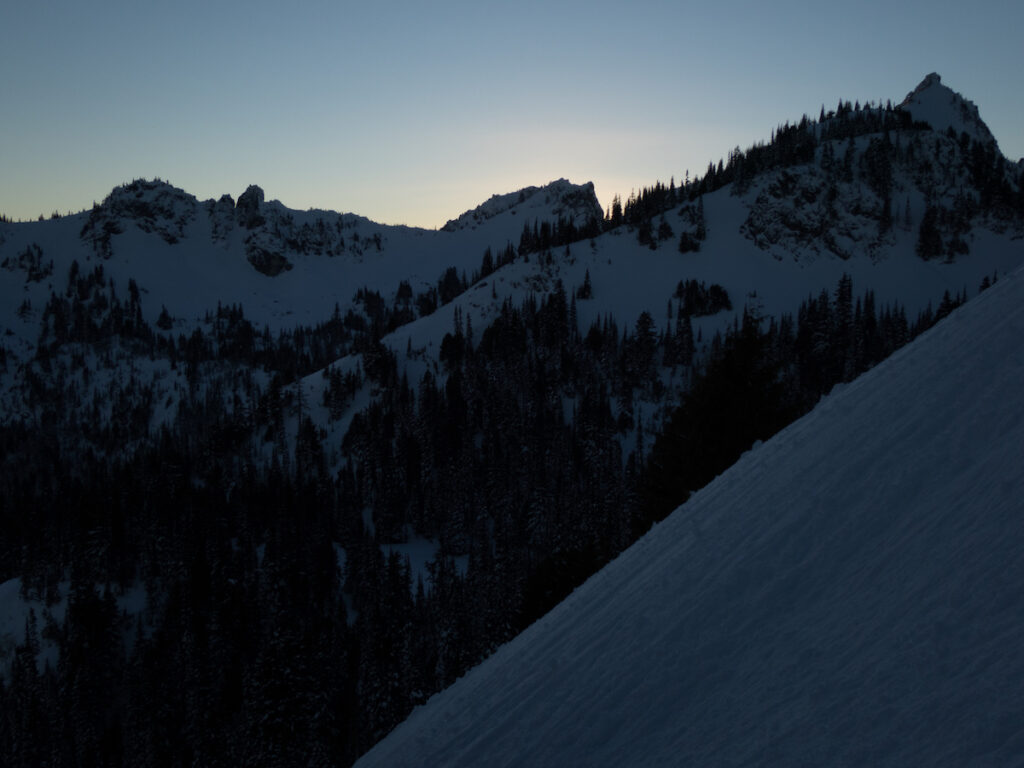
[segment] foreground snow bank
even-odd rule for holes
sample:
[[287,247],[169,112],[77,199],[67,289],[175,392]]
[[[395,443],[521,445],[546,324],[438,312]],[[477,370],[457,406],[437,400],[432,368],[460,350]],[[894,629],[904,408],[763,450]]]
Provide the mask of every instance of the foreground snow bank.
[[813,412],[743,458],[547,616],[413,715],[359,762],[359,766],[565,766],[776,764],[795,765],[1007,765],[1024,761],[1024,472],[1024,276],[1014,275],[978,297],[909,347],[821,403]]

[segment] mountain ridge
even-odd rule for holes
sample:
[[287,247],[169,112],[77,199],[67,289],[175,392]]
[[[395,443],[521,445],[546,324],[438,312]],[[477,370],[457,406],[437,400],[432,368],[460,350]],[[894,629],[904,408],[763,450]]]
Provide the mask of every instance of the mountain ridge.
[[[841,102],[836,111],[792,124],[680,185],[659,183],[612,202],[603,218],[592,185],[565,181],[494,196],[439,231],[380,225],[356,214],[290,210],[252,184],[238,195],[203,201],[158,179],[119,186],[90,211],[35,223],[0,223],[0,511],[0,616],[0,676],[13,669],[15,695],[31,697],[63,733],[85,739],[119,724],[106,707],[110,700],[132,701],[132,737],[122,739],[128,763],[155,748],[170,761],[247,764],[272,754],[295,763],[312,748],[351,761],[409,712],[558,603],[571,589],[749,447],[1024,262],[1024,180],[992,144],[934,127],[897,108]],[[0,763],[7,735],[51,744],[64,738],[27,735],[0,700]],[[117,695],[70,701],[72,676]],[[163,725],[210,738],[162,740]],[[81,644],[122,655],[102,663]],[[193,730],[165,710],[212,725]]]
[[596,195],[592,181],[582,185],[573,184],[566,179],[562,178],[541,187],[527,187],[512,193],[504,194],[496,194],[480,205],[447,222],[441,230],[452,232],[479,224],[479,223],[527,202],[536,195],[543,194],[547,204],[553,196],[557,201],[551,212],[560,217],[566,214],[568,219],[576,226],[585,226],[589,219],[600,220],[604,214]]
[[[594,293],[576,307],[583,328],[608,316],[627,328],[646,310],[661,333],[669,333],[673,322],[653,304],[673,301],[670,288],[684,278],[720,284],[738,303],[754,294],[760,310],[774,317],[793,310],[807,295],[830,289],[844,272],[885,300],[910,301],[909,312],[920,312],[947,292],[955,296],[1020,263],[1015,241],[1024,235],[1024,185],[993,144],[983,145],[902,120],[897,110],[841,104],[838,112],[778,130],[772,145],[757,145],[682,186],[645,190],[601,219],[593,184],[575,185],[565,180],[495,196],[436,231],[379,225],[357,214],[290,210],[252,184],[236,201],[229,196],[203,201],[159,179],[121,185],[90,211],[50,221],[0,225],[0,290],[6,298],[6,316],[0,312],[11,370],[35,356],[48,298],[65,290],[63,282],[76,264],[91,270],[100,265],[122,295],[136,284],[142,319],[170,336],[205,330],[210,313],[220,305],[238,306],[255,325],[277,332],[355,313],[352,323],[367,324],[366,292],[396,310],[382,340],[416,376],[440,371],[440,345],[458,313],[482,330],[498,315],[502,301],[593,282]],[[965,102],[931,74],[908,97],[907,104],[936,95],[951,115]],[[729,328],[727,316],[697,320],[694,332],[707,340]],[[7,376],[8,397],[21,387],[17,377]]]

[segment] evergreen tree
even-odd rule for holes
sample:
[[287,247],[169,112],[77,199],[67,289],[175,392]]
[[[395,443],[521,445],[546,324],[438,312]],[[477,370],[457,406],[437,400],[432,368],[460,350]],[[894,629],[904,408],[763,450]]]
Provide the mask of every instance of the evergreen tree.
[[939,220],[939,208],[929,204],[926,209],[920,225],[916,250],[917,255],[924,260],[929,260],[940,256],[943,252],[943,243],[938,224]]

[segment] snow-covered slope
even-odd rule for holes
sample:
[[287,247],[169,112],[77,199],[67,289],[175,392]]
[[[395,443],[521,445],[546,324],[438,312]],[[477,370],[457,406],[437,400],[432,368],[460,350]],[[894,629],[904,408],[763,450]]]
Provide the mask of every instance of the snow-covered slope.
[[[625,500],[631,472],[710,353],[747,304],[765,316],[795,315],[803,299],[818,297],[819,317],[842,317],[837,282],[847,274],[866,318],[893,317],[893,348],[909,336],[916,313],[948,294],[966,298],[1024,262],[1024,176],[990,145],[948,134],[960,107],[933,78],[910,101],[943,106],[927,118],[937,130],[899,110],[844,105],[818,122],[804,120],[684,186],[648,190],[612,205],[605,223],[592,186],[559,181],[493,197],[439,231],[384,226],[352,213],[289,210],[252,185],[238,196],[204,201],[159,180],[126,183],[89,211],[41,222],[0,224],[0,433],[6,440],[3,507],[18,525],[1,527],[0,588],[0,671],[21,639],[30,607],[48,643],[42,597],[64,589],[70,562],[95,566],[93,550],[59,554],[48,543],[81,541],[78,506],[55,505],[60,534],[33,527],[37,508],[52,506],[54,487],[101,486],[110,466],[143,497],[166,480],[180,483],[182,505],[198,490],[258,519],[248,540],[226,542],[211,529],[208,551],[245,553],[255,617],[265,616],[259,568],[277,533],[264,525],[281,510],[308,508],[305,496],[257,514],[263,475],[282,472],[337,496],[322,509],[333,552],[320,561],[346,630],[329,641],[331,659],[396,636],[372,622],[385,567],[368,555],[379,545],[396,575],[408,555],[410,581],[390,580],[400,632],[420,639],[420,681],[412,682],[404,651],[359,670],[349,692],[361,750],[392,727],[410,708],[489,652],[579,580],[559,571],[598,506],[610,513],[593,536],[607,555],[626,546],[626,519],[646,519]],[[624,762],[658,762],[676,740],[695,763],[726,762],[745,744],[713,717],[749,694],[778,705],[751,751],[809,723],[823,726],[832,745],[846,710],[814,685],[845,680],[845,670],[827,675],[833,632],[850,632],[813,588],[843,559],[854,523],[839,537],[797,503],[855,516],[863,501],[870,524],[910,493],[883,474],[873,486],[853,486],[873,463],[835,464],[842,440],[816,437],[825,447],[805,457],[814,489],[791,503],[789,475],[737,504],[728,486],[683,513],[670,550],[651,539],[637,550],[673,563],[670,572],[615,565],[609,593],[585,598],[615,606],[628,594],[629,630],[658,641],[649,647],[617,632],[615,615],[586,611],[571,618],[595,633],[547,640],[497,677],[539,739],[497,755],[512,761],[551,754],[574,764],[618,754]],[[178,638],[177,619],[159,614],[181,573],[174,552],[196,550],[170,509],[179,549],[149,546],[150,528],[134,527],[135,573],[168,573],[162,585],[142,584],[111,561],[96,590],[114,575],[125,594],[145,596],[147,628]],[[497,702],[483,727],[457,717],[451,743],[425,748],[429,761],[396,746],[410,763],[476,762],[472,734],[499,751],[520,725]],[[731,298],[732,311],[684,312],[682,281],[708,283]],[[935,442],[904,444],[901,432],[878,450],[891,467],[901,446],[951,476]],[[874,624],[872,609],[844,581],[836,588],[862,629]],[[443,623],[478,612],[480,604],[506,612],[449,632]],[[531,696],[540,678],[561,688],[566,708]],[[811,327],[815,351],[827,350],[842,323]],[[897,408],[875,419],[909,432],[923,427]],[[549,712],[567,740],[580,740],[582,758],[540,726]],[[766,639],[764,660],[737,640],[748,628]],[[510,478],[521,468],[551,466],[557,473],[526,471],[505,490],[479,478]],[[667,729],[678,698],[693,732]],[[675,616],[642,599],[671,589]],[[625,677],[615,670],[619,652],[644,654]],[[602,685],[628,704],[606,717]],[[282,656],[248,657],[253,669],[274,670]],[[463,426],[443,408],[473,402]],[[116,550],[121,532],[113,519],[100,525]],[[909,626],[900,636],[913,647],[930,641]],[[563,674],[589,680],[579,700]],[[491,325],[505,308],[513,337]],[[460,589],[435,589],[441,568]],[[976,442],[973,468],[984,468],[984,443]],[[880,726],[851,712],[860,733]],[[819,616],[831,630],[802,635]],[[744,472],[773,472],[749,457]],[[634,727],[647,752],[628,744]],[[783,672],[762,680],[757,665]],[[800,532],[821,525],[825,540]],[[645,687],[662,676],[670,689]],[[501,561],[473,554],[503,551]],[[243,716],[264,722],[246,703]],[[747,624],[730,624],[734,607]],[[833,708],[811,717],[819,701]]]
[[809,415],[755,449],[537,623],[412,716],[357,764],[361,766],[884,765],[1020,765],[1024,759],[1024,556],[1024,396],[1024,276],[1018,273],[1000,282],[866,375],[822,401]]
[[940,74],[931,73],[911,92],[906,97],[899,107],[911,114],[914,119],[928,123],[937,131],[945,131],[952,127],[958,137],[963,133],[983,143],[995,143],[995,139],[981,118],[976,105],[948,87],[942,84]]
[[465,229],[474,229],[482,223],[505,213],[514,211],[520,215],[519,224],[538,216],[542,219],[562,217],[580,228],[592,218],[599,221],[602,217],[602,210],[597,201],[592,182],[579,186],[564,179],[560,179],[542,187],[530,187],[508,194],[497,194],[476,208],[450,221],[443,227],[444,231],[454,232]]
[[[901,107],[936,126],[934,143],[915,135],[913,161],[898,159],[889,143],[872,148],[873,135],[822,142],[812,162],[770,170],[743,185],[730,184],[705,196],[708,236],[699,253],[678,254],[678,235],[689,227],[685,204],[660,217],[673,234],[652,253],[626,226],[555,252],[552,265],[536,259],[500,270],[487,288],[493,298],[466,296],[462,301],[483,308],[473,322],[481,322],[507,298],[519,302],[526,294],[550,289],[560,277],[567,287],[580,285],[588,268],[596,281],[594,299],[580,309],[583,326],[606,313],[628,328],[645,309],[660,319],[672,289],[680,279],[710,280],[724,285],[739,308],[747,294],[756,290],[768,313],[794,311],[799,300],[833,286],[844,270],[854,275],[858,291],[872,287],[883,301],[899,298],[912,314],[947,291],[974,290],[984,277],[1016,267],[1022,256],[1020,217],[994,220],[982,209],[939,221],[944,246],[955,242],[969,253],[924,263],[913,254],[928,206],[940,205],[952,213],[974,201],[962,151],[943,132],[948,124],[978,137],[991,137],[974,106],[930,74]],[[488,247],[497,255],[506,245],[518,246],[524,225],[563,220],[580,229],[602,213],[592,185],[561,181],[495,196],[436,231],[384,226],[353,214],[288,210],[253,185],[237,198],[202,201],[166,183],[139,181],[117,188],[93,211],[44,222],[0,225],[0,342],[17,360],[34,354],[42,312],[51,293],[64,291],[73,260],[87,273],[99,264],[124,296],[132,279],[139,286],[144,320],[155,324],[164,306],[174,320],[173,333],[189,335],[217,305],[239,305],[258,329],[267,324],[273,332],[326,321],[337,305],[343,315],[360,289],[378,290],[390,305],[405,280],[415,293],[432,288],[450,266],[471,277]],[[436,342],[452,325],[444,316],[425,318],[425,328],[402,330],[393,346],[403,352],[408,335]],[[887,169],[887,187],[876,180],[878,161]]]
[[[840,116],[830,112],[821,122],[784,128],[780,151],[799,162],[784,162],[749,179],[748,167],[765,161],[756,151],[736,166],[740,189],[749,213],[741,228],[750,240],[777,258],[810,262],[821,256],[844,259],[865,255],[879,261],[908,248],[924,258],[953,260],[976,253],[974,240],[977,229],[1015,230],[1014,237],[1020,239],[1022,210],[1019,195],[1020,173],[1001,156],[993,136],[973,103],[940,82],[940,76],[932,73],[895,110],[867,105],[856,111],[847,103]],[[806,140],[808,134],[817,135],[817,145],[812,148]],[[933,236],[930,242],[922,233],[930,230]]]
[[[73,271],[106,286],[103,296],[136,297],[141,319],[169,341],[209,332],[220,307],[240,307],[257,332],[266,327],[273,335],[327,322],[335,311],[369,317],[356,293],[379,293],[379,303],[396,309],[405,301],[403,324],[383,339],[412,383],[430,370],[439,375],[441,340],[453,329],[456,312],[481,333],[510,301],[514,305],[555,290],[559,280],[571,294],[590,278],[592,297],[576,302],[580,333],[608,317],[627,330],[647,311],[660,331],[668,331],[679,302],[671,297],[680,281],[694,280],[723,285],[737,313],[750,302],[766,315],[794,314],[802,300],[833,290],[842,274],[851,274],[856,296],[871,289],[880,306],[900,302],[910,318],[948,294],[972,296],[983,281],[1013,270],[1024,260],[1024,215],[973,185],[976,175],[959,140],[922,128],[872,133],[862,123],[893,121],[893,115],[869,108],[798,130],[819,133],[817,148],[802,162],[771,167],[705,193],[699,206],[686,190],[651,223],[659,238],[645,245],[631,226],[592,227],[601,210],[592,186],[561,181],[496,196],[437,231],[384,226],[350,213],[289,210],[252,185],[237,198],[202,201],[162,181],[138,181],[118,188],[91,211],[44,222],[0,223],[0,419],[40,420],[31,383],[67,390],[63,369],[82,359],[91,372],[68,402],[103,400],[123,368],[142,370],[158,404],[148,425],[151,430],[174,420],[185,375],[171,363],[133,360],[131,350],[95,356],[67,346],[56,374],[35,364],[42,339],[55,339],[45,324],[53,295],[70,297],[69,278]],[[417,299],[437,291],[443,274],[470,277],[478,271],[486,277],[434,312],[423,308]],[[576,228],[577,241],[540,250],[519,249],[524,232],[561,223]],[[657,434],[666,409],[679,395],[682,379],[675,378],[659,401],[639,404],[646,433]],[[986,179],[1019,196],[1020,182],[996,154],[985,156]],[[694,333],[705,345],[734,323],[734,313],[694,318]],[[915,253],[929,210],[935,219],[938,254],[924,260]],[[339,445],[354,413],[370,404],[368,388],[330,428],[332,445]],[[698,207],[706,231],[698,252],[679,253],[679,238],[694,230]],[[932,102],[950,90],[928,77],[909,102]],[[316,371],[304,381],[309,403],[322,403],[326,379]],[[360,369],[359,352],[339,361],[318,360],[343,372]],[[64,410],[67,419],[84,423],[95,416]],[[965,100],[955,94],[944,110],[952,115]],[[488,276],[481,267],[488,249],[496,270]],[[90,304],[100,322],[103,301]],[[324,424],[327,411],[313,414]]]
[[[178,332],[190,333],[197,319],[218,305],[242,304],[247,317],[260,326],[267,324],[274,330],[325,321],[338,303],[344,313],[358,289],[367,288],[393,298],[400,281],[407,280],[415,291],[434,285],[449,266],[469,274],[480,266],[483,251],[518,244],[523,225],[599,208],[591,185],[574,185],[563,181],[510,194],[500,213],[480,221],[482,225],[450,232],[381,225],[360,216],[318,210],[294,211],[275,201],[265,201],[263,190],[252,185],[235,201],[227,194],[218,201],[203,201],[165,182],[139,180],[115,189],[94,210],[49,221],[0,225],[0,299],[0,325],[17,331],[32,317],[15,318],[15,311],[25,299],[40,310],[51,292],[64,290],[72,260],[86,272],[99,263],[123,293],[133,278],[143,292],[144,315],[154,323],[163,306],[179,321]],[[21,254],[37,245],[41,269],[31,274]],[[26,334],[34,342],[39,332],[32,326]]]

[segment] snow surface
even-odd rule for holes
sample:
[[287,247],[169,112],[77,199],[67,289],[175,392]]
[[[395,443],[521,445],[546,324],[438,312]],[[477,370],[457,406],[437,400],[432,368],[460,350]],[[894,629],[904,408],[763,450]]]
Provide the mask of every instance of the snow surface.
[[[63,293],[73,259],[85,275],[99,265],[122,299],[128,296],[130,279],[138,283],[145,320],[154,324],[164,306],[174,319],[173,337],[211,327],[206,317],[220,305],[242,305],[247,319],[274,332],[327,320],[336,309],[361,311],[354,294],[361,288],[379,291],[390,305],[402,279],[417,293],[434,285],[448,266],[471,277],[488,247],[496,257],[508,243],[517,244],[524,225],[570,217],[579,225],[600,209],[591,186],[562,181],[496,196],[437,231],[380,225],[351,213],[288,210],[276,200],[256,203],[266,225],[249,231],[230,197],[204,202],[161,181],[135,183],[114,190],[103,203],[91,228],[89,211],[44,222],[0,223],[0,346],[7,363],[0,366],[0,419],[35,423],[39,408],[26,394],[26,372],[33,367],[44,308],[52,293]],[[831,293],[843,272],[852,275],[855,297],[873,289],[879,309],[896,300],[904,304],[911,322],[929,302],[934,309],[945,291],[973,295],[983,278],[1014,271],[1024,260],[1021,228],[978,217],[966,237],[971,251],[952,262],[917,259],[913,250],[927,198],[914,180],[895,173],[895,199],[911,209],[912,225],[897,224],[885,238],[877,237],[877,221],[858,213],[872,198],[859,181],[849,202],[840,189],[843,260],[814,242],[777,228],[780,237],[759,246],[743,229],[753,210],[769,221],[794,213],[794,199],[760,201],[767,176],[741,196],[728,186],[704,197],[708,237],[698,253],[678,253],[678,232],[690,225],[677,209],[664,215],[675,234],[652,252],[624,227],[552,252],[551,264],[539,254],[519,257],[432,314],[400,328],[384,339],[413,385],[430,369],[440,381],[445,377],[438,358],[442,337],[453,329],[456,310],[481,334],[507,300],[515,304],[553,290],[560,279],[569,294],[590,275],[594,297],[576,302],[581,332],[600,319],[613,317],[621,331],[633,328],[640,313],[647,311],[664,331],[679,304],[671,297],[678,281],[691,279],[724,285],[736,310],[693,320],[694,333],[705,343],[731,326],[748,301],[767,315],[794,313],[801,301],[824,290]],[[188,385],[183,368],[132,353],[131,345],[112,344],[102,351],[68,344],[54,360],[54,376],[71,375],[83,403],[102,402],[99,421],[110,422],[118,389],[151,384],[155,406],[150,428],[173,422]],[[370,383],[355,394],[343,417],[331,422],[323,405],[324,375],[317,371],[301,381],[307,411],[327,432],[324,446],[332,473],[342,466],[342,441],[355,415],[380,395]],[[907,100],[913,110],[930,103],[937,111],[929,120],[947,119],[968,102],[938,82],[930,77]],[[682,381],[669,381],[664,400],[634,403],[646,434],[655,434]],[[292,268],[270,277],[257,271],[247,258],[247,239],[283,255]],[[398,551],[409,558],[415,581],[438,550],[435,542],[411,536]],[[291,246],[279,231],[297,235],[308,229],[344,239],[344,248]],[[20,257],[32,243],[40,248],[42,265],[53,262],[52,274],[32,280]],[[117,224],[105,259],[81,233],[100,234],[104,222]],[[786,170],[804,187],[816,184],[814,168]],[[359,355],[336,360],[330,367],[344,373],[361,368]],[[294,444],[299,418],[286,419],[287,442]],[[88,374],[71,366],[75,354],[85,360]],[[635,434],[619,436],[626,450],[636,445]],[[23,605],[12,637],[20,643]],[[266,387],[270,374],[256,371],[257,384]],[[267,442],[264,454],[268,461],[273,449]]]
[[442,229],[449,232],[475,228],[489,219],[516,208],[526,215],[525,221],[530,221],[530,214],[539,215],[542,219],[561,216],[577,226],[587,225],[589,216],[600,220],[603,216],[603,211],[597,203],[592,181],[582,185],[576,185],[563,178],[552,182],[542,187],[528,187],[512,193],[494,195],[486,202],[448,222]]
[[773,765],[1019,765],[1024,763],[1024,481],[1024,275],[1016,272],[976,298],[872,371],[824,399],[812,413],[753,450],[533,626],[424,706],[358,762],[358,766]]
[[958,137],[965,131],[970,137],[985,143],[996,143],[995,138],[982,120],[975,104],[941,83],[941,77],[936,73],[931,73],[911,92],[899,106],[910,113],[914,119],[928,123],[937,131],[943,132],[952,126]]

